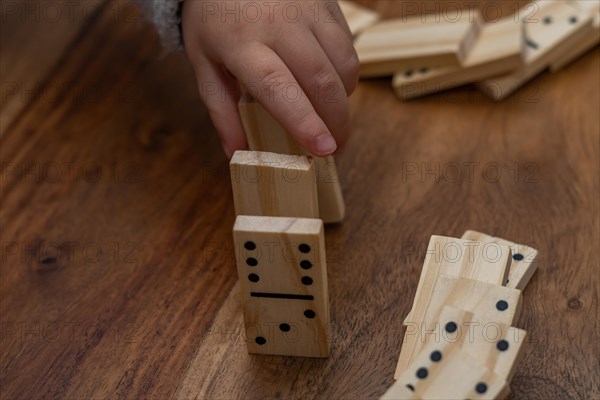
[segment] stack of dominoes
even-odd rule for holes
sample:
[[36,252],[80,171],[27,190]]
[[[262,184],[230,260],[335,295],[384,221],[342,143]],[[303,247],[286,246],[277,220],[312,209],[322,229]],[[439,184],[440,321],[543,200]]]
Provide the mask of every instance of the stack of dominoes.
[[396,383],[384,394],[383,399],[503,399],[509,394],[509,385],[521,356],[526,335],[525,331],[512,326],[518,318],[521,308],[522,291],[537,268],[537,250],[531,247],[510,242],[473,231],[467,231],[461,239],[438,236],[431,236],[411,311],[404,321],[406,331],[395,374]]
[[[361,64],[361,74],[362,78],[393,76],[392,86],[400,99],[406,100],[472,83],[494,100],[502,100],[546,69],[556,71],[574,60],[600,42],[600,0],[539,0],[528,4],[512,16],[493,22],[484,22],[478,11],[472,9],[450,14],[434,14],[376,22],[375,17],[367,20],[373,23],[366,28],[364,23],[360,25],[360,33],[354,42]],[[358,18],[358,10],[348,14],[349,25],[357,26],[368,18]],[[368,16],[373,11],[363,10]]]
[[294,356],[325,357],[329,356],[329,312],[327,288],[327,275],[323,224],[341,222],[344,216],[344,204],[333,157],[315,158],[307,156],[305,152],[260,104],[245,97],[238,105],[251,151],[237,151],[231,159],[230,168],[236,216],[233,232],[238,273],[241,285],[247,347],[250,353]]

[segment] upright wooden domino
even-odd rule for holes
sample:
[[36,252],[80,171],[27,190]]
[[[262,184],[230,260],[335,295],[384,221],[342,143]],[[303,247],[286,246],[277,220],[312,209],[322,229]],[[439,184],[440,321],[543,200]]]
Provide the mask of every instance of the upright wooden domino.
[[480,32],[482,22],[478,13],[472,10],[462,10],[457,17],[451,19],[446,15],[426,15],[415,17],[381,21],[365,29],[356,39],[355,46],[361,64],[360,71],[361,77],[375,77],[392,75],[398,71],[426,66],[430,67],[450,65],[459,66],[466,58]]
[[236,215],[277,216],[312,218],[318,218],[319,212],[317,197],[316,179],[313,161],[309,157],[251,151],[236,151],[230,162],[230,171]]
[[419,68],[397,72],[394,77],[393,86],[398,97],[403,100],[415,98],[431,93],[437,92],[506,73],[521,66],[523,62],[522,57],[523,48],[522,25],[511,16],[499,21],[487,23],[482,26],[481,32],[472,49],[466,56],[461,66],[444,66],[431,68],[427,65],[423,65]]
[[[413,303],[413,310],[418,302],[431,297],[439,275],[446,274],[473,279],[492,284],[503,285],[507,279],[511,256],[510,247],[493,242],[473,242],[473,240],[465,240],[441,236],[431,235]],[[413,320],[411,311],[404,321],[405,325]]]
[[323,222],[318,219],[251,216],[239,215],[236,220],[233,231],[238,273],[241,285],[241,296],[248,353],[313,357],[329,357],[329,315]]
[[[250,150],[295,155],[309,155],[269,113],[262,105],[248,96],[244,96],[238,105]],[[319,217],[326,223],[337,223],[343,220],[345,213],[345,207],[340,183],[334,158],[331,156],[322,158],[312,157],[315,173],[319,212]],[[289,214],[288,216],[305,216]]]
[[467,230],[463,235],[461,239],[471,241],[483,243],[493,242],[510,247],[512,255],[509,265],[508,278],[506,282],[507,287],[524,290],[533,275],[537,269],[538,265],[538,251],[533,247],[508,241],[504,239],[495,237],[471,230]]
[[395,379],[400,376],[423,346],[423,342],[420,338],[421,332],[434,326],[439,319],[444,306],[450,306],[473,313],[481,324],[494,323],[510,326],[520,314],[521,308],[521,292],[518,290],[474,280],[448,275],[440,275],[429,297],[422,295],[415,298],[416,301],[411,312],[411,320],[407,327],[396,370]]
[[570,3],[575,7],[585,13],[589,13],[593,20],[593,31],[574,46],[565,50],[562,54],[558,55],[556,60],[550,65],[550,70],[553,72],[559,70],[592,48],[600,43],[600,1],[596,0],[570,0]]
[[422,350],[398,377],[396,381],[381,398],[385,400],[412,399],[504,399],[510,392],[507,382],[488,368],[465,352],[461,350],[459,346],[447,341],[432,341]]
[[345,18],[350,30],[353,36],[357,34],[380,19],[379,14],[367,8],[348,0],[339,0],[338,2],[341,12]]
[[508,74],[482,81],[478,85],[483,92],[494,100],[502,100],[508,96],[535,76],[547,68],[566,51],[579,43],[594,32],[592,17],[588,13],[584,12],[565,1],[538,1],[528,4],[529,9],[534,11],[527,14],[523,21],[525,32],[525,39],[524,66]]

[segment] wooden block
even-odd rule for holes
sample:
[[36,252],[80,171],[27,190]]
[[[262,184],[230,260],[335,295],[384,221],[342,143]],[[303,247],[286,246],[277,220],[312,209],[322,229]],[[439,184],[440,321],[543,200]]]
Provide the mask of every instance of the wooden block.
[[514,243],[504,239],[498,238],[474,231],[468,230],[463,234],[462,239],[465,240],[483,242],[494,242],[511,247],[512,257],[509,266],[508,279],[506,283],[507,287],[524,290],[533,275],[537,269],[538,263],[538,251],[532,247],[521,244]]
[[384,395],[382,399],[451,399],[504,399],[510,393],[507,382],[491,370],[464,351],[457,345],[448,341],[430,342],[415,358],[402,374],[398,378],[396,382]]
[[510,326],[519,315],[521,310],[521,292],[518,290],[474,280],[450,275],[442,275],[438,277],[437,282],[430,296],[421,296],[417,298],[411,313],[411,322],[408,323],[396,370],[395,377],[400,376],[423,346],[423,342],[420,337],[422,332],[434,326],[439,319],[444,306],[452,306],[470,312],[477,315],[479,323],[486,324],[490,323],[501,324]]
[[318,218],[319,214],[316,187],[316,180],[313,162],[310,157],[250,151],[236,151],[230,162],[230,169],[236,215],[277,216],[282,216],[308,218]]
[[462,10],[459,16],[451,21],[446,15],[425,15],[418,17],[381,21],[364,30],[355,41],[355,45],[361,65],[360,73],[361,77],[375,77],[392,75],[398,71],[413,68],[442,66],[453,65],[458,66],[463,62],[474,44],[480,32],[482,23],[479,13],[473,10]]
[[512,17],[495,22],[491,22],[483,25],[480,35],[477,39],[471,51],[466,57],[462,66],[446,66],[429,69],[427,65],[422,65],[421,68],[404,70],[395,74],[393,82],[393,86],[399,98],[405,100],[444,90],[506,73],[523,65],[522,54],[523,48],[522,25]]
[[318,219],[275,217],[238,216],[233,229],[237,266],[241,287],[241,298],[245,324],[248,353],[314,357],[329,357],[329,315],[323,222]]
[[379,20],[380,16],[374,11],[348,0],[339,0],[338,3],[342,13],[346,19],[352,35],[356,35],[367,27],[372,25]]
[[[517,366],[522,358],[525,340],[527,335],[526,331],[505,324],[495,323],[480,323],[478,315],[450,306],[445,306],[442,311],[435,327],[434,335],[425,335],[424,342],[429,344],[432,340],[443,341],[457,344],[466,353],[507,382],[511,381]],[[445,326],[457,326],[456,330],[451,333],[445,330]]]
[[594,31],[592,17],[564,1],[539,1],[530,3],[527,7],[535,12],[523,13],[527,14],[523,21],[525,32],[525,50],[524,55],[525,65],[509,74],[479,82],[478,86],[486,95],[495,100],[502,100],[512,93],[535,76],[547,68],[566,51],[579,43]]
[[600,13],[600,1],[596,0],[566,0],[569,4],[583,12],[591,15],[595,15]]
[[[445,274],[477,280],[498,285],[503,285],[507,278],[511,256],[510,247],[492,242],[473,243],[473,241],[433,235],[430,239],[413,303],[413,310],[417,302],[430,298],[439,276]],[[411,311],[404,321],[405,325],[414,321]]]
[[[309,155],[267,111],[261,104],[246,96],[240,102],[238,106],[247,137],[250,150],[297,155]],[[321,158],[313,157],[313,162],[316,176],[319,211],[319,217],[326,223],[337,223],[343,220],[345,213],[345,206],[336,166],[333,156]]]
[[267,151],[276,153],[300,155],[306,155],[306,152],[271,115],[262,105],[253,99],[246,95],[238,102],[238,107],[245,131],[250,150],[259,151]]
[[592,17],[593,31],[579,42],[571,48],[567,49],[561,54],[557,58],[550,66],[550,70],[553,72],[559,70],[576,59],[583,54],[600,43],[600,1],[596,0],[571,0],[570,3],[575,7],[581,10],[582,12],[587,13]]
[[403,383],[399,380],[398,380],[392,384],[380,398],[382,400],[416,400],[421,399],[414,393],[414,389],[412,389],[405,383]]

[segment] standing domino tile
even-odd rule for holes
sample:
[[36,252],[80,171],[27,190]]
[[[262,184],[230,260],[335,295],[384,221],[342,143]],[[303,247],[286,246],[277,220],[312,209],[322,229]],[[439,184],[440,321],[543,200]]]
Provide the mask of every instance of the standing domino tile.
[[510,326],[520,313],[522,300],[520,291],[518,290],[465,278],[448,275],[442,275],[438,277],[437,282],[430,296],[418,296],[411,312],[411,321],[407,326],[395,374],[395,378],[401,375],[412,360],[419,352],[423,346],[423,342],[420,337],[422,332],[434,326],[439,319],[444,306],[452,306],[472,313],[477,316],[478,322],[483,324],[492,323]]
[[262,152],[246,151],[236,151],[230,162],[231,178],[236,215],[279,216],[310,218],[318,218],[319,214],[317,200],[315,171],[312,159],[306,157]]
[[424,66],[432,67],[450,65],[458,66],[464,61],[480,33],[482,22],[479,14],[473,10],[463,10],[457,18],[451,20],[445,15],[426,15],[415,17],[381,21],[365,29],[356,39],[355,46],[361,65],[360,73],[361,77],[375,77],[392,75],[396,72],[410,68],[418,68]]
[[523,45],[521,24],[512,17],[508,17],[496,22],[487,23],[482,26],[482,30],[473,47],[464,60],[462,66],[445,66],[434,68],[424,65],[420,68],[407,70],[396,73],[393,82],[393,86],[399,98],[405,100],[419,97],[430,93],[437,92],[506,73],[521,66],[523,62],[521,53]]
[[[432,235],[430,239],[413,303],[413,310],[417,302],[430,298],[439,276],[443,274],[447,274],[467,278],[498,285],[502,285],[507,281],[509,263],[511,258],[510,249],[506,246],[492,242],[476,242],[447,237]],[[413,320],[411,311],[404,321],[405,325]]]
[[316,357],[329,357],[329,315],[323,222],[318,219],[248,216],[237,216],[233,231],[238,273],[241,285],[241,294],[248,353]]
[[594,31],[592,18],[589,13],[583,12],[567,2],[563,1],[537,1],[528,4],[523,11],[524,17],[523,22],[525,30],[525,41],[524,66],[506,75],[482,81],[478,85],[483,92],[494,100],[502,100],[508,96],[535,76],[547,68],[560,57],[563,53],[583,40]]
[[476,231],[468,230],[463,234],[462,239],[465,240],[483,242],[493,242],[511,247],[512,257],[509,266],[508,279],[506,283],[507,287],[524,290],[533,275],[537,269],[538,263],[538,251],[532,247],[521,244],[514,243],[507,240],[487,235]]
[[414,399],[502,399],[508,396],[510,391],[506,381],[465,352],[457,345],[448,341],[430,342],[414,359],[382,397],[384,400]]
[[[297,155],[309,155],[270,114],[263,106],[246,95],[239,103],[238,106],[246,134],[250,150]],[[337,223],[343,220],[345,212],[345,207],[336,165],[333,156],[312,158],[315,170],[319,212],[318,216],[326,223]],[[297,216],[291,214],[287,216]]]

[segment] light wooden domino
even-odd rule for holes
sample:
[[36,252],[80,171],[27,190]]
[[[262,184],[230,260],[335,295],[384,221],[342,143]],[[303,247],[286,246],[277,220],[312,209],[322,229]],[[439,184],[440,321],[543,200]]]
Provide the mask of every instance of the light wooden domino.
[[347,22],[352,34],[355,35],[379,20],[379,14],[367,8],[348,0],[339,0],[338,3],[341,11]]
[[547,68],[566,51],[579,43],[591,34],[594,30],[592,17],[588,13],[584,12],[565,1],[538,1],[527,5],[535,11],[532,15],[527,15],[523,21],[525,29],[525,39],[524,66],[508,74],[480,82],[478,86],[486,95],[495,100],[502,100],[508,96],[535,76]]
[[468,230],[463,234],[462,239],[464,240],[482,242],[482,243],[493,242],[510,247],[512,254],[509,266],[508,279],[505,286],[509,287],[524,290],[533,275],[537,269],[538,265],[538,251],[533,247],[508,241],[504,239],[498,238],[472,230]]
[[236,151],[230,162],[230,169],[235,209],[236,215],[279,216],[318,218],[319,213],[316,192],[316,181],[314,167],[312,159],[308,157],[249,151]]
[[430,67],[450,65],[460,65],[465,59],[475,42],[480,32],[482,23],[479,14],[472,10],[462,10],[458,17],[451,19],[446,15],[426,15],[415,17],[381,21],[365,29],[356,39],[355,46],[361,64],[360,71],[361,77],[375,77],[392,75],[398,71],[410,68]]
[[[432,392],[431,381],[428,381],[432,368],[439,367],[441,362],[448,362],[445,368],[462,368],[462,365],[457,365],[454,358],[448,355],[455,351],[459,351],[471,358],[459,358],[493,374],[493,382],[504,382],[499,393],[487,390],[483,393],[474,392],[481,398],[500,398],[508,394],[506,386],[512,379],[516,367],[522,358],[526,332],[519,329],[499,324],[480,324],[477,317],[473,313],[449,306],[445,306],[435,327],[423,337],[425,347],[407,368],[398,378],[396,382],[386,393],[382,398],[387,399],[439,398],[472,398],[466,394],[471,387],[466,386],[463,392],[449,394],[441,384],[442,392]],[[448,382],[443,374],[435,377],[454,389],[456,383]],[[427,376],[422,379],[423,371],[419,376],[418,371],[424,367],[427,371]],[[467,374],[460,377],[460,382],[470,378]]]
[[434,68],[422,64],[421,68],[404,70],[395,74],[393,84],[396,93],[400,99],[406,100],[422,96],[427,94],[444,90],[506,73],[521,66],[523,62],[522,57],[523,48],[522,25],[512,17],[498,21],[484,24],[480,35],[461,66],[446,66]]
[[389,387],[385,393],[379,398],[382,400],[416,400],[420,399],[416,394],[416,393],[407,386],[408,384],[401,383],[400,381],[396,381],[393,385]]
[[[413,310],[418,302],[431,297],[438,278],[442,273],[481,281],[492,284],[503,285],[507,280],[511,255],[510,248],[505,245],[498,244],[492,241],[487,242],[475,243],[471,240],[466,240],[434,235],[430,239],[413,303]],[[404,321],[405,325],[410,322],[415,322],[411,311]]]
[[[478,315],[450,306],[445,306],[442,311],[438,320],[436,328],[439,332],[435,332],[437,336],[424,335],[425,343],[429,343],[431,340],[444,341],[458,345],[461,349],[487,368],[508,382],[512,380],[517,366],[523,357],[524,344],[527,336],[526,331],[500,323],[480,323]],[[447,331],[447,326],[457,326],[456,330],[452,332]]]
[[[250,150],[297,155],[309,155],[270,114],[262,105],[246,95],[238,105]],[[345,206],[336,166],[333,156],[321,158],[312,157],[316,176],[319,217],[326,223],[337,223],[343,220],[345,213]],[[302,216],[289,214],[289,216]]]
[[437,282],[430,296],[419,296],[411,311],[411,322],[408,323],[395,374],[395,379],[400,376],[423,347],[422,332],[435,326],[445,305],[450,306],[473,313],[477,317],[477,321],[482,324],[490,323],[510,326],[520,314],[521,308],[521,292],[518,290],[474,280],[450,275],[442,275],[438,277]]
[[600,43],[600,1],[596,0],[571,0],[570,3],[575,7],[579,9],[583,12],[588,13],[593,17],[593,31],[570,49],[565,50],[550,66],[550,70],[554,72],[564,67],[586,52]]
[[276,217],[238,216],[233,229],[237,266],[241,289],[241,296],[248,353],[313,357],[327,357],[329,353],[329,315],[323,222],[318,219]]
[[423,348],[398,378],[395,384],[391,386],[381,398],[386,400],[409,399],[502,399],[508,396],[510,391],[506,380],[464,351],[457,344],[446,341],[432,341]]

